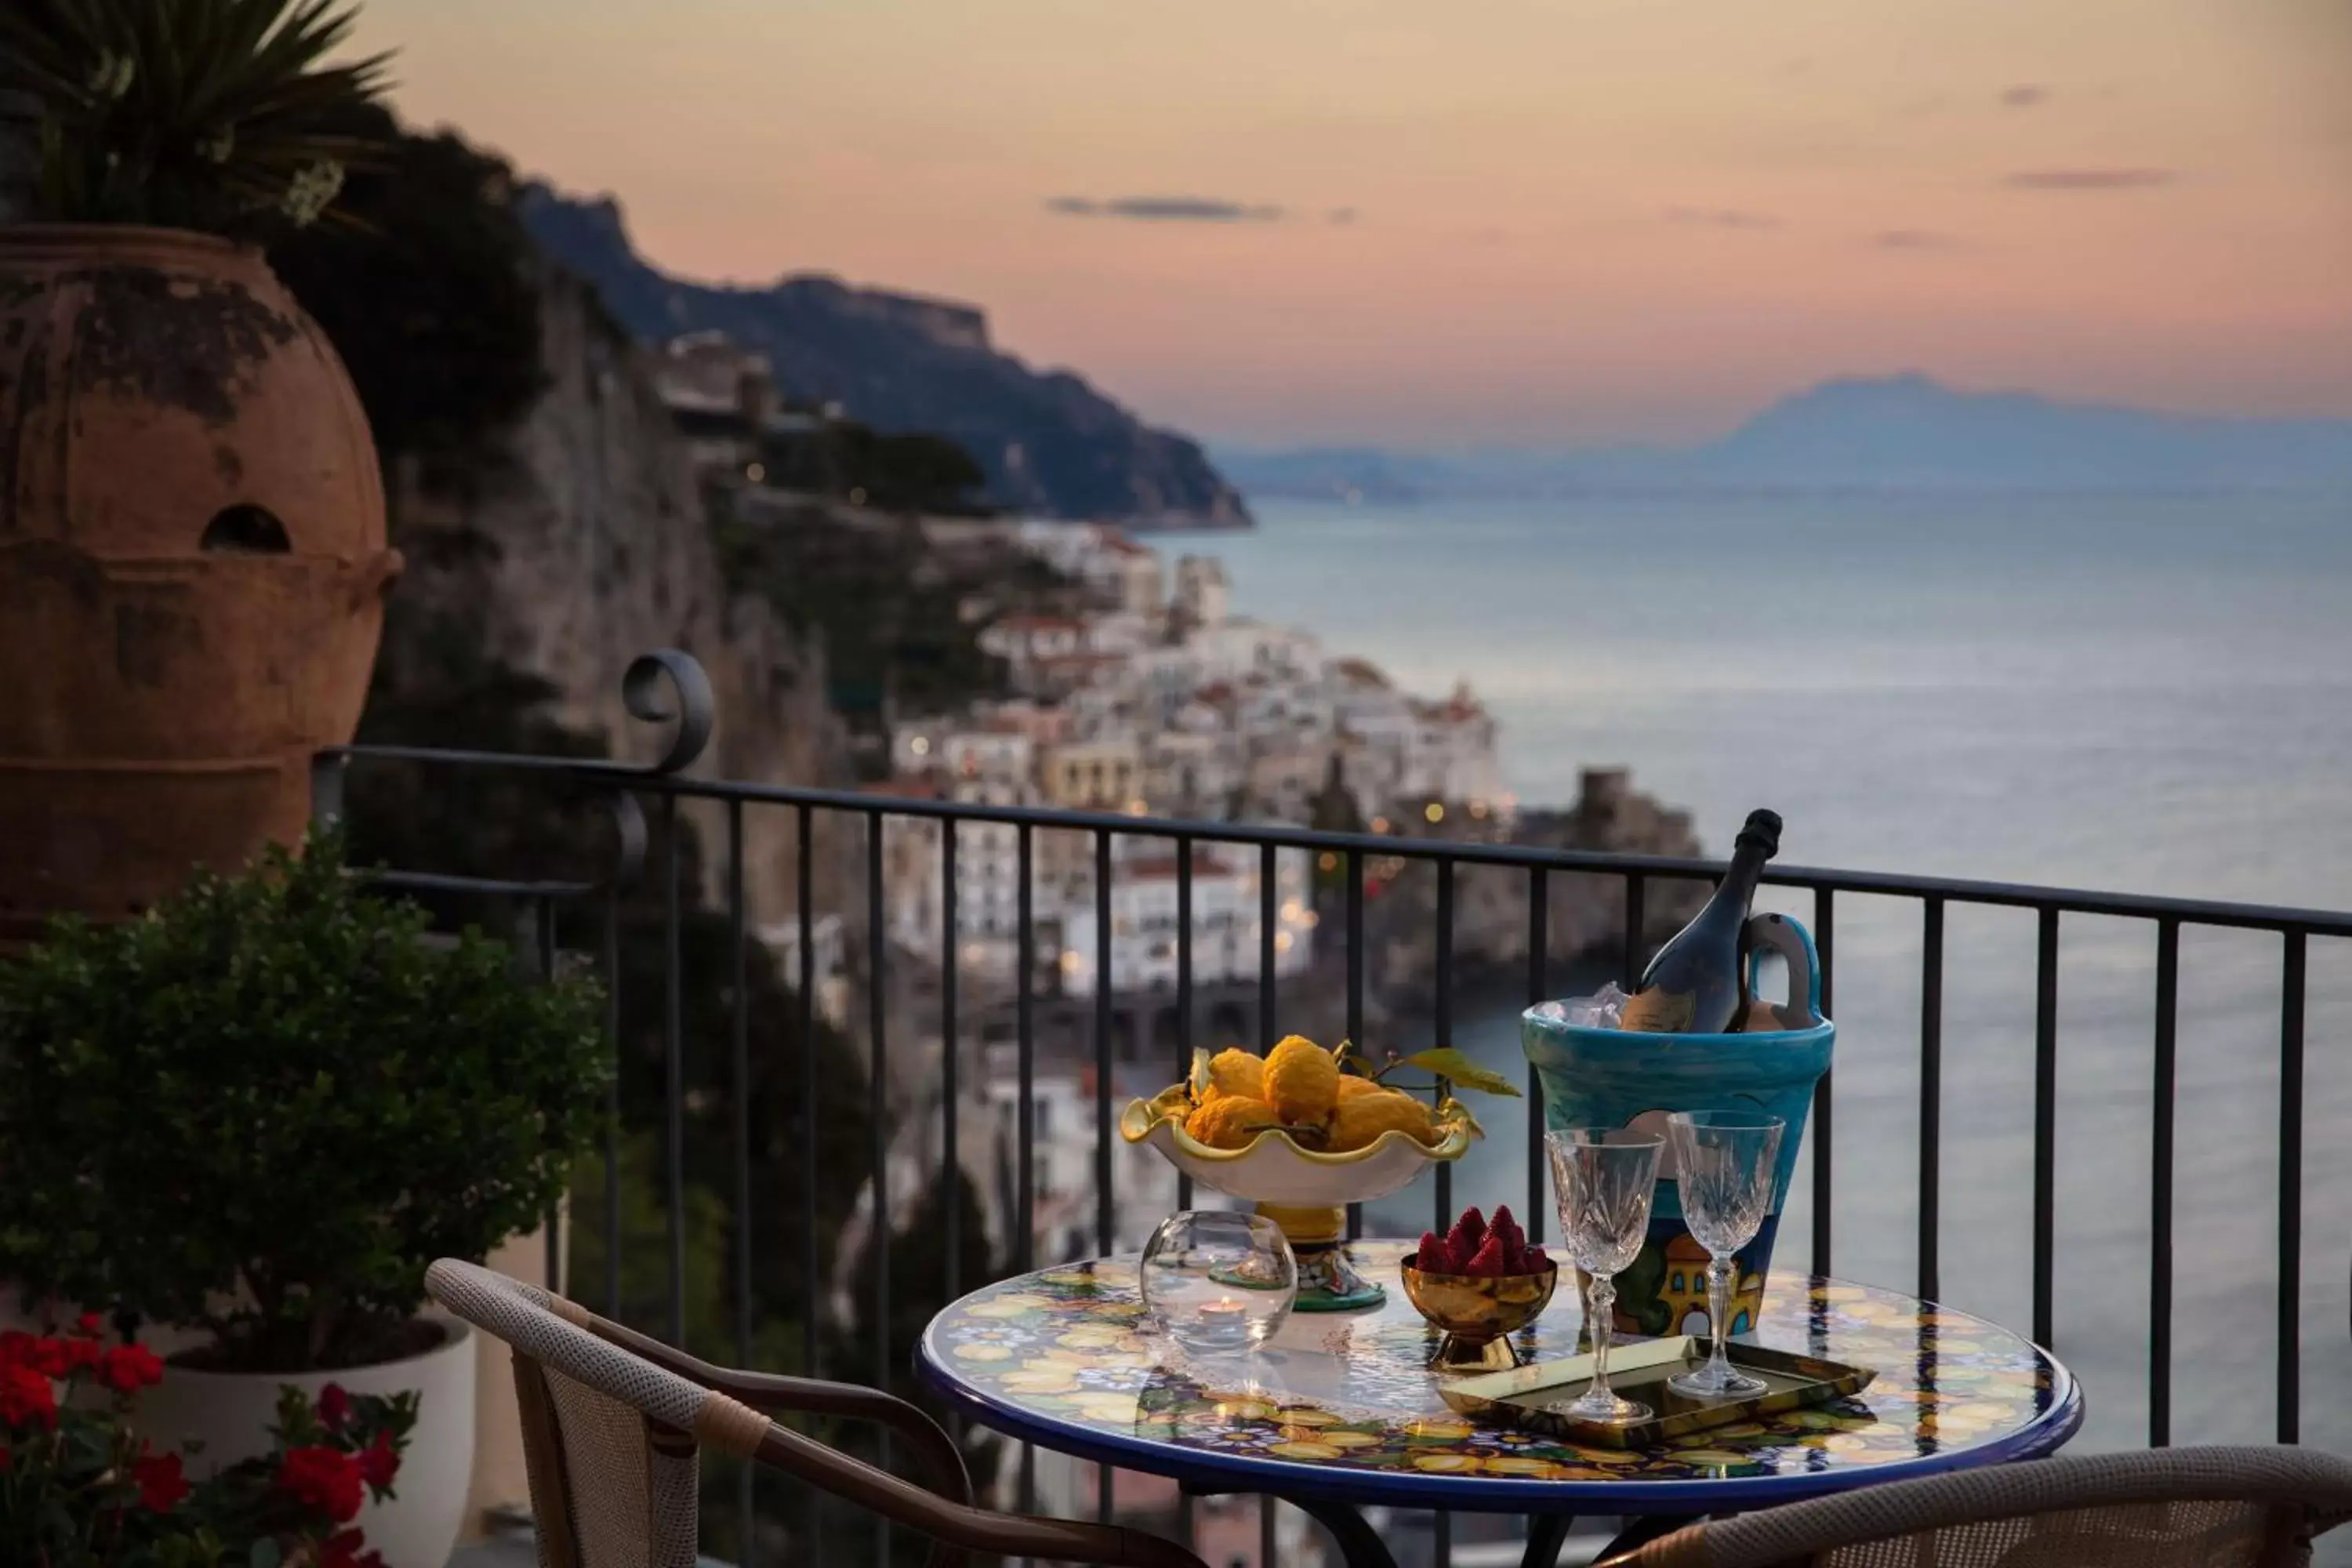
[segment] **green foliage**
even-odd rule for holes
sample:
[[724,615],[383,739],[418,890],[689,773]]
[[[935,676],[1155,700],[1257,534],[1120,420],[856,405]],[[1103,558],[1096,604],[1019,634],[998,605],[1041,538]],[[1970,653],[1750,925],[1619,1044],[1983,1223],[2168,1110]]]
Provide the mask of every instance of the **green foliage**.
[[298,858],[277,848],[238,877],[203,876],[145,920],[108,930],[62,923],[50,941],[0,973],[0,1272],[27,1289],[213,1332],[215,1365],[278,1373],[362,1363],[399,1352],[430,1261],[445,1255],[476,1259],[546,1213],[601,1121],[607,1077],[596,990],[577,981],[538,985],[518,972],[508,949],[470,931],[445,944],[427,936],[423,910],[367,894],[346,870],[340,843],[330,836]]
[[477,480],[491,442],[531,407],[544,387],[535,252],[517,213],[510,167],[451,133],[403,134],[387,110],[357,105],[334,121],[348,133],[385,147],[377,165],[353,169],[339,205],[352,223],[316,226],[289,234],[270,247],[273,268],[334,342],[360,393],[380,452],[387,465],[412,455],[421,460],[423,479],[446,490]]
[[1004,586],[949,567],[927,544],[919,523],[877,517],[870,526],[846,523],[810,510],[781,517],[744,515],[726,493],[710,496],[712,530],[730,589],[761,593],[794,626],[817,630],[825,644],[831,704],[854,723],[877,723],[887,700],[908,712],[944,712],[1009,689],[1004,665],[978,646],[979,623],[967,621],[961,611],[967,598]]
[[333,200],[346,167],[372,153],[367,139],[326,129],[335,111],[372,100],[386,87],[386,54],[331,64],[326,59],[346,42],[356,14],[333,0],[11,0],[0,12],[0,90],[27,93],[39,106],[40,163],[35,216],[50,220],[161,225],[247,237],[307,226]]
[[1520,1089],[1504,1077],[1479,1065],[1457,1048],[1447,1047],[1426,1049],[1402,1057],[1395,1065],[1409,1065],[1424,1068],[1449,1081],[1454,1087],[1513,1098],[1520,1097]]
[[986,482],[986,473],[962,447],[944,437],[928,433],[887,434],[853,420],[834,420],[809,433],[772,437],[762,445],[761,459],[768,470],[766,482],[783,489],[849,500],[877,510],[949,515],[981,515],[988,510],[974,499]]

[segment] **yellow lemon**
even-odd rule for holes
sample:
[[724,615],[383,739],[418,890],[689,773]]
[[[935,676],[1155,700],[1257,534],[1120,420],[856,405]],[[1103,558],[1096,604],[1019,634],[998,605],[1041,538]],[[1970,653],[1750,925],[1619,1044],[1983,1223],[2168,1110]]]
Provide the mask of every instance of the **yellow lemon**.
[[1255,1053],[1236,1048],[1229,1048],[1216,1054],[1209,1062],[1207,1092],[1202,1097],[1205,1100],[1215,1097],[1231,1096],[1252,1100],[1262,1100],[1266,1096],[1264,1085],[1265,1060]]
[[1382,1085],[1370,1078],[1351,1073],[1344,1073],[1339,1077],[1337,1096],[1338,1103],[1344,1104],[1353,1099],[1389,1092]]
[[1263,1075],[1266,1096],[1282,1121],[1297,1123],[1321,1123],[1329,1116],[1339,1097],[1340,1074],[1332,1056],[1301,1036],[1287,1037],[1266,1058]]
[[1262,1132],[1280,1123],[1275,1109],[1261,1100],[1223,1095],[1195,1110],[1187,1121],[1185,1131],[1194,1141],[1212,1148],[1237,1150],[1248,1147]]
[[1286,1441],[1272,1445],[1267,1451],[1280,1458],[1297,1460],[1327,1460],[1342,1457],[1342,1450],[1320,1442],[1306,1441]]
[[1370,1094],[1342,1099],[1332,1114],[1328,1147],[1334,1152],[1367,1148],[1389,1131],[1399,1131],[1426,1145],[1437,1142],[1431,1109],[1423,1102],[1402,1092],[1382,1089]]

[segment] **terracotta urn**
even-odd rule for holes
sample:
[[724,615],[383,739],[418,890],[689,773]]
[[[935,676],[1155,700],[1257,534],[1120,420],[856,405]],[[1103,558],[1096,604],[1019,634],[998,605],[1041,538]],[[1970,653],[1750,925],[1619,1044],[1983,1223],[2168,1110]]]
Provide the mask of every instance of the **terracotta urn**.
[[381,632],[383,595],[402,564],[387,546],[379,462],[357,394],[332,347],[253,249],[199,234],[124,226],[0,226],[0,943],[30,937],[57,911],[111,920],[134,917],[202,866],[233,870],[269,840],[292,841],[306,825],[310,753],[353,733]]

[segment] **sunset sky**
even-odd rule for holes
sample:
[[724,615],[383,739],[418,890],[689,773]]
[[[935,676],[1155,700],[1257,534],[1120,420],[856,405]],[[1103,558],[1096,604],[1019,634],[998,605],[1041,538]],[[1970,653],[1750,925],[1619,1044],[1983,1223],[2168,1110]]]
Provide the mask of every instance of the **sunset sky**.
[[983,305],[1000,348],[1080,373],[1150,419],[1223,441],[1535,446],[1702,436],[1823,376],[1918,368],[1956,384],[2216,413],[2352,415],[2352,0],[367,0],[362,41],[398,49],[396,106],[412,121],[450,124],[569,191],[616,195],[642,253],[677,275],[743,281],[808,270]]

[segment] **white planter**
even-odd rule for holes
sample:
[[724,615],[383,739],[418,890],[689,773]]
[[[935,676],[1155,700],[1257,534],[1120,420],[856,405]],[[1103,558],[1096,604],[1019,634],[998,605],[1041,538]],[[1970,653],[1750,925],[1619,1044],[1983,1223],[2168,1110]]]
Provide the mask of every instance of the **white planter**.
[[331,1382],[354,1395],[417,1392],[418,1412],[389,1502],[365,1502],[356,1522],[390,1568],[445,1568],[465,1522],[476,1429],[477,1353],[472,1328],[462,1321],[436,1315],[426,1319],[445,1331],[440,1346],[404,1361],[327,1372],[288,1374],[226,1373],[169,1366],[162,1384],[141,1394],[135,1420],[139,1431],[160,1448],[173,1449],[193,1438],[205,1447],[190,1463],[191,1474],[202,1474],[267,1451],[280,1386],[293,1384],[313,1399]]

